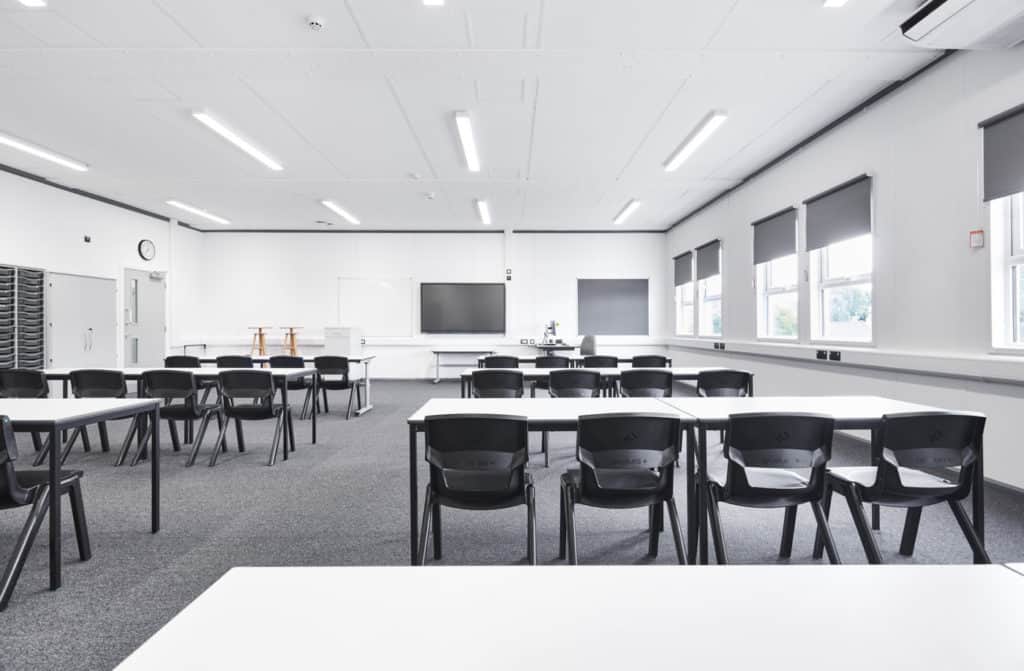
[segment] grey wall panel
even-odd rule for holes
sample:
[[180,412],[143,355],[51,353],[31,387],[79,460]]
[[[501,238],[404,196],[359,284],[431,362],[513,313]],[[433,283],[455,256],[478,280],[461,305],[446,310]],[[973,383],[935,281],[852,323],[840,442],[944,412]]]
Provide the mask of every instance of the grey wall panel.
[[578,279],[578,313],[579,333],[589,335],[649,335],[649,288],[647,279]]

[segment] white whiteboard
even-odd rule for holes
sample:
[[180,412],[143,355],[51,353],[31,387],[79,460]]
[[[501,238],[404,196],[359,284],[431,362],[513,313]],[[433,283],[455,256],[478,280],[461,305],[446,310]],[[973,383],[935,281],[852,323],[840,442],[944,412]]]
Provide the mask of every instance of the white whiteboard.
[[360,328],[366,337],[411,337],[413,333],[414,284],[412,278],[362,278],[338,277],[338,325]]

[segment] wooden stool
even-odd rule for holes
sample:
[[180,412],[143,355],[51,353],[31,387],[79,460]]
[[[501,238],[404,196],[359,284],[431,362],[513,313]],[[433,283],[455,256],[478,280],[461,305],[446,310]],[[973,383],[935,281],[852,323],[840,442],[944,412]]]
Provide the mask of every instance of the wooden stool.
[[303,327],[282,327],[282,329],[286,331],[285,335],[284,344],[285,349],[290,356],[297,356],[298,351],[297,344],[297,331]]
[[263,326],[259,326],[255,327],[248,327],[249,329],[254,331],[250,353],[251,355],[266,356],[266,331],[273,327]]

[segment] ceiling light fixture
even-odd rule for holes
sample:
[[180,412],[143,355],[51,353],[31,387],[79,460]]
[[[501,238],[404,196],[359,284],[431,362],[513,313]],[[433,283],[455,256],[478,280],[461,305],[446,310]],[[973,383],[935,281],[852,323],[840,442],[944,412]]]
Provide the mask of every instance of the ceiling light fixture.
[[7,135],[0,134],[0,144],[23,152],[44,160],[48,161],[79,172],[85,172],[89,169],[87,165],[69,158]]
[[667,172],[675,171],[726,121],[728,117],[724,111],[711,111],[673,153],[666,162],[664,167]]
[[490,226],[492,222],[490,210],[487,201],[478,199],[476,202],[476,207],[482,224],[486,226]]
[[276,171],[283,171],[283,166],[237,133],[209,114],[204,112],[194,112],[193,117],[208,128],[216,133],[271,170]]
[[825,0],[823,6],[826,8],[840,8],[846,5],[849,0]]
[[423,5],[429,7],[439,7],[445,5],[445,0],[423,0]]
[[333,201],[327,200],[322,200],[321,204],[325,207],[344,219],[353,225],[360,225],[360,221]]
[[230,221],[224,218],[197,207],[175,200],[166,200],[167,204],[182,210],[209,220],[222,225],[230,225]]
[[480,172],[480,162],[472,126],[468,113],[464,112],[457,112],[455,115],[456,126],[461,145],[465,156],[467,167],[470,172]]
[[41,8],[47,6],[47,0],[19,0],[20,4],[27,7],[34,8]]
[[640,207],[642,203],[635,199],[631,199],[615,217],[612,221],[613,225],[619,225],[623,223]]

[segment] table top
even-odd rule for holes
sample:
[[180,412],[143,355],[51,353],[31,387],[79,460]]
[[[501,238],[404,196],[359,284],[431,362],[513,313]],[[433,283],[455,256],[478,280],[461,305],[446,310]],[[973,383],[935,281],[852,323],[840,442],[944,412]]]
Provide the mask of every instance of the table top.
[[159,405],[159,399],[71,399],[55,398],[33,399],[10,399],[2,398],[0,402],[0,415],[7,415],[11,420],[16,430],[22,430],[24,425],[41,425],[74,426],[91,423],[111,418],[121,417],[148,411]]
[[625,371],[671,371],[674,378],[683,379],[696,379],[701,372],[723,370],[719,368],[679,367],[672,368],[467,368],[461,372],[461,377],[471,377],[474,372],[485,370],[492,371],[521,372],[525,379],[543,379],[549,376],[552,371],[567,370],[575,372],[586,371],[598,372],[603,377],[619,377]]
[[233,568],[117,667],[117,671],[330,669],[351,668],[442,670],[487,668],[492,671],[561,668],[604,670],[678,668],[754,668],[764,671],[787,671],[810,663],[836,671],[860,671],[869,666],[891,669],[1018,671],[1023,667],[1024,579],[1002,566],[944,565],[908,566],[760,566],[322,567]]
[[422,425],[426,417],[433,415],[464,413],[497,414],[524,416],[532,423],[543,424],[558,423],[575,424],[581,415],[605,413],[644,413],[677,416],[684,419],[691,419],[655,398],[600,397],[596,398],[528,398],[510,399],[490,398],[472,399],[450,398],[431,398],[408,418],[408,424]]
[[1008,563],[1004,565],[1011,570],[1019,574],[1024,578],[1024,563]]
[[[354,363],[361,363],[371,361],[377,357],[373,353],[368,355],[346,356],[348,361]],[[251,359],[257,363],[264,363],[269,362],[270,356],[252,356]],[[216,363],[216,357],[199,357],[200,363]],[[308,357],[303,357],[304,362],[313,362],[316,357]]]
[[493,354],[493,350],[478,348],[470,348],[466,349],[458,348],[440,348],[431,350],[433,354],[477,354],[482,353],[489,354]]
[[[209,367],[191,368],[176,368],[170,369],[158,368],[131,367],[127,368],[111,368],[106,370],[116,370],[121,372],[129,379],[139,379],[144,372],[156,370],[168,370],[190,372],[200,378],[216,378],[220,372],[231,371],[260,371],[269,373],[278,378],[287,378],[306,377],[317,373],[316,368],[213,368]],[[42,371],[48,379],[67,379],[75,368],[49,368]]]
[[756,396],[752,397],[672,397],[661,400],[682,412],[692,416],[702,423],[719,424],[726,422],[730,414],[754,412],[779,412],[823,414],[832,416],[838,424],[855,424],[879,420],[884,415],[911,412],[941,411],[945,409],[876,396]]

